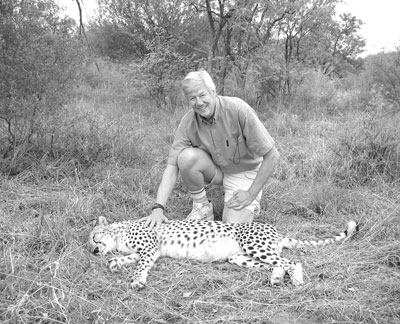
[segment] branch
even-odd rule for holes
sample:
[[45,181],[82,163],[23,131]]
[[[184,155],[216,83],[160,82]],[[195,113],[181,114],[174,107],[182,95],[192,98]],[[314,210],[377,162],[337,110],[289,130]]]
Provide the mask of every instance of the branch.
[[7,129],[9,134],[11,138],[12,139],[8,138],[8,141],[10,142],[10,146],[11,145],[16,142],[14,141],[16,140],[15,136],[12,131],[11,121],[12,120],[5,117],[1,116],[0,115],[0,120],[4,120],[5,121],[7,125]]
[[[77,4],[79,12],[79,34],[84,36],[86,43],[90,52],[92,52],[92,49],[88,40],[85,30],[83,22],[82,14],[82,10],[80,1],[83,1],[81,0],[75,0],[75,1]],[[97,62],[94,62],[98,71],[99,73],[100,71],[99,67],[97,63]]]
[[82,10],[80,2],[80,0],[75,0],[77,4],[79,12],[79,33],[82,34],[82,32],[85,36],[86,37],[84,28],[82,14]]

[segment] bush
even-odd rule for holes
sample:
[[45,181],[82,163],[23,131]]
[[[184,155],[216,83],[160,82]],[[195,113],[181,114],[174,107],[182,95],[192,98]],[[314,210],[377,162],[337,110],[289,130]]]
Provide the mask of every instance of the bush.
[[188,71],[194,70],[199,62],[191,56],[179,53],[178,49],[180,44],[178,40],[170,39],[160,31],[160,33],[150,41],[146,43],[149,50],[149,54],[147,54],[142,62],[138,64],[139,74],[144,76],[144,83],[148,91],[150,97],[155,103],[158,108],[172,112],[176,109],[180,92],[180,82]]
[[372,81],[372,85],[375,89],[379,91],[382,96],[387,100],[397,105],[397,107],[400,107],[400,48],[399,46],[396,52],[388,53],[381,53],[368,59],[366,62],[366,70],[365,75],[369,76]]
[[328,108],[334,106],[333,101],[335,97],[336,89],[336,80],[322,73],[322,71],[309,70],[302,72],[302,80],[294,87],[293,92],[292,106],[295,107],[298,112],[304,115],[322,114],[320,112],[326,112]]
[[2,54],[0,58],[0,131],[3,137],[0,153],[4,158],[1,162],[3,172],[17,173],[29,166],[32,154],[40,153],[42,141],[51,131],[48,127],[49,121],[60,109],[68,99],[67,91],[73,84],[77,77],[83,54],[78,41],[73,35],[74,31],[74,22],[67,18],[62,18],[58,16],[59,9],[53,1],[16,1],[6,0],[0,12],[0,50]]
[[398,181],[400,174],[400,135],[398,131],[398,126],[400,122],[400,114],[386,114],[379,110],[377,111],[363,114],[348,123],[339,136],[335,149],[337,169],[336,176],[341,182],[363,184],[370,183],[377,180],[382,180],[386,182],[393,182]]

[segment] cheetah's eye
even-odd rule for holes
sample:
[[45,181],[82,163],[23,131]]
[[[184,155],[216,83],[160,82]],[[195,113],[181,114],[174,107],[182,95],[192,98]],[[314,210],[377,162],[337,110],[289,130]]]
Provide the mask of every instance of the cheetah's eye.
[[101,233],[96,233],[95,235],[94,233],[92,240],[93,238],[93,242],[99,244],[97,243],[101,243],[101,239],[102,239],[104,235]]

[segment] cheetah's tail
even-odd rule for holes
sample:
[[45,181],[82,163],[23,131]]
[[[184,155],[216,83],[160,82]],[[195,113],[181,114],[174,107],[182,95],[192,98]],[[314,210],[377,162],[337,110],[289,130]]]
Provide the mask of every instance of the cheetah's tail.
[[312,240],[299,240],[288,238],[283,238],[282,243],[283,248],[301,248],[307,246],[315,246],[326,245],[341,241],[354,235],[358,230],[358,224],[353,220],[348,222],[347,229],[333,237],[322,239],[316,241]]

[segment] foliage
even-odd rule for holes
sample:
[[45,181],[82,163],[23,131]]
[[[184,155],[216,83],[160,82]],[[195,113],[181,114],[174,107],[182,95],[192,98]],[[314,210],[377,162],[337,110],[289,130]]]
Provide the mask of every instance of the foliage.
[[[202,25],[198,18],[189,10],[185,0],[163,1],[152,0],[144,2],[140,1],[98,0],[100,14],[97,20],[91,23],[89,34],[92,35],[94,44],[99,53],[115,60],[132,61],[141,61],[153,49],[149,48],[148,43],[153,41],[155,37],[165,36],[164,42],[167,42],[170,37],[179,42],[179,46],[174,49],[183,55],[204,55],[202,33],[201,34]],[[196,33],[192,33],[195,29]]]
[[[132,74],[139,74],[148,90],[149,96],[156,104],[160,108],[172,111],[176,108],[178,88],[175,84],[177,80],[183,77],[188,70],[198,67],[206,53],[202,48],[201,34],[197,31],[201,30],[201,22],[188,8],[184,0],[166,1],[130,1],[132,2],[109,0],[99,0],[100,10],[99,22],[93,25],[90,32],[100,54],[105,54],[114,61],[122,61],[129,62]],[[193,34],[195,28],[197,32]]]
[[124,29],[115,24],[105,21],[100,24],[92,23],[88,34],[91,42],[92,43],[97,54],[105,58],[109,58],[114,61],[128,61],[134,59],[142,59],[147,54],[147,50],[143,40],[138,34],[133,31],[131,32]]
[[2,146],[1,153],[5,159],[2,166],[12,172],[16,172],[28,166],[32,156],[28,160],[26,154],[34,147],[39,147],[42,151],[51,149],[42,147],[45,137],[49,138],[52,130],[48,123],[49,118],[59,110],[66,99],[65,92],[75,79],[77,74],[76,66],[81,62],[79,44],[73,37],[73,22],[67,18],[59,18],[58,13],[58,8],[53,1],[32,0],[28,1],[13,1],[5,0],[0,7],[0,50],[2,54],[0,58],[0,125]]
[[175,39],[167,39],[162,31],[160,34],[153,38],[153,40],[146,43],[149,52],[145,57],[142,62],[138,64],[139,71],[144,77],[145,84],[150,96],[155,102],[158,108],[166,109],[172,112],[177,108],[177,98],[180,92],[180,88],[176,85],[185,75],[189,71],[197,68],[201,61],[180,53],[176,49],[181,43]]
[[374,182],[385,181],[390,183],[397,182],[400,176],[400,139],[398,130],[398,126],[400,122],[400,113],[388,113],[378,107],[374,107],[372,111],[363,114],[360,118],[353,121],[348,128],[344,128],[339,135],[338,142],[334,149],[337,159],[338,170],[337,175],[338,179],[348,184],[364,184]]
[[380,92],[383,97],[395,104],[400,108],[400,47],[398,47],[396,52],[388,53],[380,53],[375,56],[367,58],[366,64],[366,70],[365,77],[370,77],[371,86]]
[[[159,78],[162,68],[164,77],[170,73],[169,66],[175,64],[181,64],[180,69],[184,70],[190,67],[186,62],[191,61],[194,68],[199,65],[198,59],[215,78],[219,94],[229,93],[233,85],[237,95],[248,99],[247,88],[256,88],[261,93],[265,93],[266,98],[258,95],[255,101],[259,104],[272,96],[276,97],[291,95],[292,87],[296,83],[295,76],[304,69],[313,68],[320,70],[329,75],[335,73],[343,77],[347,71],[356,69],[360,63],[354,58],[361,52],[364,42],[358,34],[361,23],[356,17],[346,14],[340,16],[338,22],[334,17],[337,0],[267,1],[189,1],[185,0],[165,1],[138,1],[100,0],[101,11],[100,22],[93,30],[98,40],[102,37],[109,40],[104,43],[100,40],[100,48],[106,48],[107,55],[114,58],[123,57],[153,63],[161,61],[170,63],[157,65],[158,76],[149,74],[150,83],[164,83],[153,79]],[[163,41],[154,46],[155,39],[162,35]],[[174,76],[165,82],[173,84]],[[164,55],[166,48],[169,55]],[[273,73],[266,76],[265,72]]]

